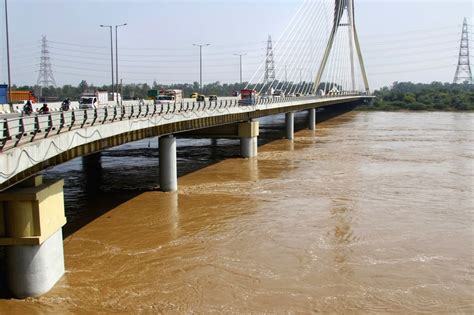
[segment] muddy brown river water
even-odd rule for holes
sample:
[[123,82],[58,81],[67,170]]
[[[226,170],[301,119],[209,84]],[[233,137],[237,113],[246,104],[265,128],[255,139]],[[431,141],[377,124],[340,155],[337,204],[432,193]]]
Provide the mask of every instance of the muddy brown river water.
[[[120,201],[109,211],[96,210],[96,219],[70,230],[64,243],[66,274],[50,292],[42,297],[23,300],[0,299],[0,313],[24,314],[120,312],[171,313],[291,313],[383,314],[474,314],[474,232],[473,219],[474,113],[375,113],[351,112],[319,124],[315,132],[304,130],[298,132],[293,143],[281,138],[260,147],[257,159],[237,158],[238,146],[229,143],[230,157],[179,178],[179,193],[164,193],[147,189],[156,185],[148,178],[157,167],[155,144],[142,143],[142,148],[133,145],[103,154],[103,169],[94,203],[113,198]],[[76,208],[70,206],[68,218],[93,204],[82,200],[83,195],[92,195],[91,190],[72,193],[75,181],[70,179],[66,193],[67,202],[75,201]],[[67,173],[69,177],[80,176],[80,162],[51,171],[49,176]],[[200,164],[198,157],[204,159],[207,153],[197,151],[191,163]],[[125,157],[128,161],[119,173],[116,167]],[[225,143],[212,150],[226,151]],[[120,189],[109,181],[121,181]]]

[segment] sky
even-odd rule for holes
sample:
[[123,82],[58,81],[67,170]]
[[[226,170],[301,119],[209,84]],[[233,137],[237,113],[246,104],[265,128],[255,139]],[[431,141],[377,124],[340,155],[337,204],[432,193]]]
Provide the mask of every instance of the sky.
[[[8,11],[12,83],[18,85],[34,85],[38,79],[42,36],[46,36],[54,78],[58,86],[66,84],[77,85],[82,80],[99,85],[111,83],[110,47],[109,28],[100,28],[100,24],[108,25],[129,24],[118,29],[119,77],[126,83],[151,83],[155,80],[163,84],[199,81],[199,49],[192,44],[211,44],[202,48],[203,84],[218,81],[224,83],[239,81],[239,57],[233,54],[247,53],[243,58],[243,80],[248,82],[265,59],[267,39],[270,34],[274,44],[283,33],[302,4],[304,0],[241,0],[152,0],[8,0]],[[371,89],[390,85],[395,81],[430,82],[434,81],[451,82],[456,69],[463,18],[468,18],[471,54],[474,54],[473,1],[439,1],[355,0],[356,23]],[[7,82],[6,41],[4,3],[0,2],[0,82]],[[275,68],[283,75],[283,54],[275,50]],[[292,78],[298,77],[298,69],[290,64],[287,70]],[[307,70],[303,76],[314,77],[313,70]],[[316,32],[327,32],[327,27]]]

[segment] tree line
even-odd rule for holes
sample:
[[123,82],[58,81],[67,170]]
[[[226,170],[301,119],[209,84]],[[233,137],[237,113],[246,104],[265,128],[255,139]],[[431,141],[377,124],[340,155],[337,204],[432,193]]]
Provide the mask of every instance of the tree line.
[[[98,86],[90,84],[83,80],[77,86],[69,85],[65,85],[61,87],[55,87],[51,86],[46,88],[41,88],[37,86],[12,86],[13,90],[25,90],[34,91],[36,97],[40,95],[49,100],[55,99],[62,100],[69,97],[72,100],[78,100],[83,92],[93,90],[103,90],[111,92],[113,87],[110,85],[104,85]],[[148,90],[177,89],[182,90],[185,98],[193,92],[200,92],[199,82],[179,84],[163,85],[153,82],[152,86],[146,83],[132,84],[125,84],[118,89],[124,99],[146,99],[148,95]],[[202,94],[207,95],[230,96],[233,91],[238,91],[244,88],[246,83],[241,84],[239,83],[226,83],[214,82],[203,86]]]
[[[146,99],[148,95],[148,90],[176,89],[183,90],[183,97],[188,97],[191,93],[196,92],[206,95],[231,96],[233,91],[239,91],[245,88],[248,82],[238,83],[220,83],[219,81],[203,85],[203,90],[200,92],[199,82],[178,84],[164,85],[154,82],[150,85],[146,83],[140,84],[126,84],[118,88],[123,99]],[[112,85],[107,85],[97,86],[92,84],[88,84],[84,79],[77,86],[69,85],[65,85],[61,87],[55,87],[51,86],[46,88],[37,86],[12,86],[13,90],[24,90],[33,91],[37,97],[41,95],[46,101],[61,100],[68,98],[72,100],[79,100],[82,93],[86,91],[95,90],[99,90],[112,91]],[[299,83],[289,82],[291,89],[295,91],[302,90],[307,90],[311,83],[309,82],[303,82]],[[325,86],[336,86],[334,83],[320,83],[320,89],[324,89]],[[259,91],[262,87],[262,84],[258,84],[252,87]],[[272,85],[278,86],[281,82],[275,81]],[[341,89],[341,87],[337,85],[337,89]]]
[[[434,82],[428,84],[407,82],[396,82],[390,87],[384,87],[373,92],[376,98],[372,103],[359,107],[359,110],[397,111],[402,110],[474,110],[474,85],[465,83],[461,84]],[[184,97],[188,97],[193,92],[199,92],[199,82],[179,84],[163,85],[153,82],[152,86],[146,83],[140,84],[125,84],[120,89],[123,99],[146,99],[149,90],[155,89],[159,90],[164,89],[178,89],[183,90]],[[47,99],[56,99],[61,100],[67,98],[74,100],[78,100],[83,92],[89,90],[103,90],[112,91],[111,85],[96,86],[83,80],[77,86],[67,85],[60,87],[54,87],[42,88],[41,94]],[[202,94],[209,95],[230,96],[233,91],[238,91],[244,88],[247,83],[226,83],[214,82],[203,86]],[[39,86],[13,86],[13,89],[34,91],[37,96],[39,95]],[[262,85],[257,85],[256,90],[260,89]],[[324,84],[322,82],[320,88],[323,88]],[[302,82],[303,85],[307,83]]]
[[474,85],[466,83],[462,84],[458,84],[435,82],[428,84],[405,82],[396,82],[390,87],[384,87],[374,92],[376,98],[371,104],[358,107],[359,110],[392,111],[407,110],[444,110],[449,111],[470,110],[474,110]]

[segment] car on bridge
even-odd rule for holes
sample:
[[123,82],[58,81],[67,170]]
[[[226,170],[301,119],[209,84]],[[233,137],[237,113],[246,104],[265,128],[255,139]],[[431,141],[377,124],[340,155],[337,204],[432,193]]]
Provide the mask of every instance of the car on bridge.
[[205,101],[205,95],[200,94],[196,97],[196,101],[201,102],[201,101]]
[[274,96],[272,97],[285,97],[285,95],[283,91],[279,90],[275,90],[272,95]]
[[200,93],[194,92],[190,94],[190,98],[196,98],[200,95],[198,94]]
[[209,95],[209,101],[217,101],[218,97],[217,99],[217,95]]
[[241,98],[238,103],[240,104],[238,105],[255,105],[256,103],[256,98],[257,94],[256,90],[246,89],[240,90]]

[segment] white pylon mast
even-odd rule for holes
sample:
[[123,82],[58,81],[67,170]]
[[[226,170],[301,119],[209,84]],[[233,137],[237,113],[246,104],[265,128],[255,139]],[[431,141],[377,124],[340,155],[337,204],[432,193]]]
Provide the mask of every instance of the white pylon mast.
[[[369,93],[370,91],[362,55],[355,25],[354,10],[354,0],[335,0],[335,5],[333,26],[330,35],[326,49],[319,69],[314,82],[313,90],[313,94],[317,94],[323,73],[325,69],[331,52],[338,29],[342,26],[348,26],[350,35],[349,38],[349,45],[351,45],[351,68],[352,84],[355,88],[355,76],[354,65],[353,46],[354,44],[357,53],[359,64],[364,82],[366,92]],[[342,24],[341,20],[344,13],[348,14],[348,24]]]

